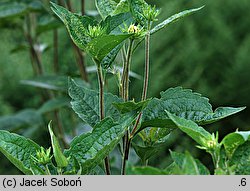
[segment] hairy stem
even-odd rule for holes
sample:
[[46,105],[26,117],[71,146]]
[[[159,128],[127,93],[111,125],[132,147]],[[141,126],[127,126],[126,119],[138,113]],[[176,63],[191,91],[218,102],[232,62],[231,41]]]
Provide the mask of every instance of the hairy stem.
[[129,74],[131,61],[132,55],[132,53],[134,41],[133,39],[130,39],[128,49],[126,55],[126,57],[123,69],[122,82],[122,88],[123,96],[122,96],[125,101],[128,101],[129,97]]
[[150,31],[149,29],[146,35],[145,42],[145,67],[144,80],[143,91],[141,100],[143,101],[146,100],[147,96],[148,85],[149,81],[149,69],[150,61],[149,57],[150,43]]
[[[97,71],[99,86],[99,105],[100,109],[99,107],[100,115],[100,120],[103,120],[105,116],[104,99],[104,80],[103,75],[102,68],[99,62],[95,60],[94,60],[97,66]],[[111,175],[110,165],[109,162],[109,157],[107,156],[104,160],[106,174],[109,175]]]
[[[146,100],[147,96],[148,85],[149,79],[149,66],[150,62],[149,58],[150,48],[150,26],[151,28],[150,21],[148,25],[148,30],[145,39],[145,65],[144,82],[142,96],[141,100],[143,101]],[[140,122],[142,115],[142,113],[140,113],[137,118],[136,122],[134,126],[130,136],[129,135],[126,141],[126,149],[124,155],[124,159],[125,161],[128,160],[129,153],[131,141],[132,141],[133,136],[135,133]],[[123,165],[124,165],[122,169],[123,174],[125,174],[126,164],[127,163],[123,161]],[[133,50],[130,51],[133,52]]]
[[[124,62],[122,80],[122,98],[125,100],[123,101],[128,101],[129,99],[129,75],[132,53],[134,41],[133,39],[130,39],[128,48],[127,53],[125,58],[124,56]],[[123,147],[124,151],[123,155],[122,168],[121,174],[124,175],[125,173],[126,166],[126,162],[128,159],[130,143],[129,136],[129,131],[126,131],[125,135],[123,139]]]

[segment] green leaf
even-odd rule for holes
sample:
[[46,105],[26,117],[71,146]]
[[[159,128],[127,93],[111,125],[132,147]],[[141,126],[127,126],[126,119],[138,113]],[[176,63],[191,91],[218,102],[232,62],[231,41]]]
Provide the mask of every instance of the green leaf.
[[95,3],[98,11],[103,19],[105,19],[109,14],[110,16],[112,12],[113,13],[116,8],[117,4],[114,0],[95,0]]
[[127,0],[121,0],[117,5],[114,11],[113,10],[113,15],[120,14],[121,13],[125,13],[129,12],[129,5]]
[[207,143],[212,140],[213,140],[213,138],[211,134],[203,128],[199,126],[194,122],[190,120],[187,120],[183,118],[178,117],[166,111],[170,119],[175,123],[178,128],[189,136],[199,144],[202,146],[206,147],[207,146],[206,143]]
[[223,107],[217,108],[214,112],[212,107],[207,98],[201,96],[200,94],[192,92],[192,90],[184,89],[180,87],[172,88],[165,91],[166,92],[161,92],[161,99],[154,98],[148,105],[143,112],[142,122],[141,129],[148,127],[165,127],[174,128],[175,126],[169,119],[166,112],[163,112],[166,110],[173,114],[186,119],[191,120],[201,125],[209,124],[224,118],[239,112],[245,109],[245,107],[234,108],[228,107]]
[[82,165],[83,173],[88,173],[100,163],[115,147],[123,136],[127,128],[134,120],[136,116],[135,114],[131,115],[125,116],[117,122],[114,122],[111,118],[107,117],[96,125],[90,133],[84,134],[74,138],[70,145],[70,149],[65,151],[66,156],[74,156]]
[[133,34],[125,34],[121,35],[105,35],[97,37],[87,44],[86,51],[96,60],[100,62],[115,48],[125,40],[131,36]]
[[85,50],[85,49],[87,45],[91,40],[91,38],[86,34],[86,30],[87,30],[89,25],[94,25],[97,23],[91,18],[86,16],[82,16],[72,13],[63,7],[51,2],[52,6],[51,8],[56,15],[60,18],[65,25],[71,37],[74,42],[80,49]]
[[136,20],[139,23],[143,26],[147,26],[147,21],[143,15],[143,9],[147,7],[149,5],[143,0],[129,0],[130,10],[133,16]]
[[126,113],[140,109],[141,110],[143,110],[148,104],[151,99],[147,99],[147,100],[136,103],[133,99],[133,101],[123,102],[113,103],[113,104],[119,111],[119,112],[123,114]]
[[59,98],[54,98],[50,100],[49,100],[42,105],[39,109],[38,112],[43,113],[45,113],[53,111],[61,108],[67,106],[69,106],[70,100],[68,98],[64,97],[57,97]]
[[31,170],[33,175],[46,175],[45,171],[37,164],[34,163],[34,161],[30,160],[30,167],[31,165],[30,170]]
[[248,141],[250,141],[250,131],[240,131],[242,132],[236,131],[238,132],[231,133],[225,136],[222,141],[221,143],[224,145],[226,153],[229,159],[232,157],[236,149],[241,145]]
[[68,165],[68,161],[67,159],[62,152],[59,142],[54,134],[51,126],[51,121],[48,126],[51,139],[51,142],[53,150],[53,155],[57,164],[57,167],[66,167]]
[[193,158],[189,152],[187,152],[184,154],[171,151],[170,151],[172,159],[174,160],[175,164],[179,167],[181,174],[194,175],[209,175],[210,173],[208,169],[198,160]]
[[157,168],[149,166],[137,167],[132,166],[128,166],[126,169],[126,174],[129,175],[167,175],[167,171],[166,173],[164,170]]
[[16,131],[22,128],[26,128],[35,125],[39,126],[40,125],[43,123],[42,117],[36,110],[31,109],[27,109],[20,111],[14,115],[8,116],[4,116],[0,117],[0,129],[5,130],[12,131]]
[[[93,90],[88,89],[77,85],[74,80],[69,80],[69,94],[72,99],[71,103],[73,110],[77,113],[80,118],[91,126],[93,127],[98,123],[100,119],[99,113],[99,93]],[[115,120],[117,120],[118,119],[120,115],[117,109],[113,106],[112,102],[122,102],[122,99],[114,95],[109,93],[105,93],[104,95],[105,107],[105,116],[109,118],[109,116]]]
[[102,69],[106,69],[110,68],[110,67],[113,63],[117,55],[122,47],[122,44],[120,44],[114,48],[109,54],[105,56],[103,60],[101,62],[101,66],[104,68]]
[[140,159],[144,162],[149,159],[153,156],[160,152],[162,150],[160,146],[159,145],[157,146],[140,146],[134,143],[132,145],[135,150],[136,154],[140,157]]
[[14,2],[10,2],[8,3],[2,4],[0,7],[0,19],[13,17],[25,15],[28,10],[28,6],[23,3]]
[[20,170],[25,174],[30,175],[32,174],[32,171],[30,170],[31,166],[31,155],[35,156],[36,155],[36,151],[40,149],[39,145],[32,141],[31,140],[19,135],[11,133],[6,131],[0,130],[0,151]]
[[120,29],[124,27],[124,25],[130,25],[133,21],[132,15],[129,13],[123,13],[116,15],[112,16],[108,16],[105,20],[101,22],[101,24],[106,30],[107,34],[111,34],[109,33],[116,35],[123,33]]
[[198,11],[202,9],[203,8],[205,7],[203,6],[198,8],[197,8],[183,11],[174,15],[173,15],[156,26],[149,32],[152,34],[153,34],[170,25],[171,24],[172,24],[181,19]]
[[[146,144],[149,145],[154,146],[158,146],[167,141],[171,132],[172,132],[172,129],[166,128],[156,128],[152,127],[147,129],[146,128],[145,133],[144,138],[143,138]],[[141,137],[143,137],[143,134],[140,134]]]
[[235,151],[231,160],[230,159],[230,164],[231,166],[235,166],[234,170],[237,175],[249,175],[250,173],[250,141],[246,141],[243,145],[240,145]]

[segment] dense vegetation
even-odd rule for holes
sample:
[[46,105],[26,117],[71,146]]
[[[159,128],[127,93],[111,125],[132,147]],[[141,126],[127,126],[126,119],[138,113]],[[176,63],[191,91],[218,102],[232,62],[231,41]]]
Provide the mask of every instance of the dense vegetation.
[[[89,55],[85,56],[85,63],[88,74],[88,80],[81,66],[83,63],[78,49],[74,46],[61,22],[54,17],[48,1],[16,1],[16,4],[7,0],[0,3],[1,34],[2,42],[0,46],[1,53],[0,64],[0,86],[1,90],[0,99],[0,128],[23,135],[30,138],[46,148],[50,147],[47,125],[52,118],[55,127],[59,127],[56,133],[60,140],[61,145],[65,147],[75,135],[86,132],[89,128],[72,112],[66,90],[69,76],[73,77],[82,86],[98,90],[98,84],[93,63]],[[236,107],[250,105],[248,95],[249,89],[248,66],[249,38],[249,20],[247,19],[249,4],[246,0],[239,2],[231,0],[225,2],[211,1],[202,1],[196,2],[184,1],[160,1],[156,3],[156,7],[161,7],[161,13],[158,18],[160,22],[178,11],[206,5],[203,10],[174,24],[152,36],[151,49],[151,64],[148,97],[160,97],[159,92],[175,86],[180,86],[193,89],[209,97],[214,106],[228,105]],[[142,149],[137,145],[133,145],[138,155],[132,150],[130,158],[131,163],[128,167],[128,172],[133,174],[148,173],[165,174],[171,172],[179,174],[187,174],[198,173],[191,170],[195,167],[182,167],[183,161],[189,162],[194,160],[190,153],[196,158],[200,158],[205,165],[214,173],[220,174],[227,173],[240,173],[249,174],[249,169],[243,167],[249,166],[249,162],[240,157],[240,153],[244,151],[249,153],[249,144],[246,137],[239,133],[233,133],[222,139],[227,134],[233,132],[238,128],[242,130],[249,130],[248,109],[230,119],[225,119],[218,123],[205,127],[209,132],[219,131],[220,137],[219,141],[215,135],[204,132],[213,142],[208,145],[204,145],[181,126],[196,128],[194,123],[189,122],[187,126],[185,122],[169,113],[165,114],[184,132],[188,134],[196,143],[179,131],[174,131],[157,152],[152,147],[149,162]],[[228,168],[226,173],[222,165],[213,172],[213,162],[216,164],[216,155],[212,153],[213,161],[207,155],[193,146],[197,143],[208,151],[207,146],[216,146],[220,141],[222,145],[231,144],[230,139],[242,139],[241,145],[232,157],[234,149],[230,148],[232,153],[226,152],[229,162],[234,168]],[[142,91],[143,77],[144,52],[142,43],[134,55],[131,66],[133,72],[131,76],[130,97],[139,100]],[[117,83],[111,72],[105,75],[107,85],[105,90],[118,94]],[[118,149],[111,154],[110,159],[113,173],[119,173],[120,162]],[[80,1],[59,1],[56,3],[63,4],[72,10],[80,6]],[[98,13],[89,10],[94,8],[94,1],[85,1],[87,15],[95,15]],[[137,155],[141,157],[143,164],[148,161],[148,165],[158,167],[165,170],[132,167],[142,164]],[[6,170],[9,162],[5,160],[1,173],[17,173]],[[198,166],[202,169],[198,174],[207,174],[207,170],[197,161]],[[11,8],[17,12],[9,16],[6,7]],[[174,160],[178,167],[168,166]],[[240,159],[242,166],[233,166]],[[169,148],[176,152],[171,152],[172,159],[169,158]],[[95,169],[95,173],[103,173],[102,169]],[[184,90],[188,94],[192,95],[189,91]],[[80,78],[84,79],[87,83],[80,80]],[[22,8],[18,2],[22,2]],[[181,91],[178,87],[175,91]],[[119,64],[119,54],[117,59]],[[195,98],[196,100],[204,98]],[[225,152],[220,150],[216,152]],[[162,95],[161,99],[165,99]]]

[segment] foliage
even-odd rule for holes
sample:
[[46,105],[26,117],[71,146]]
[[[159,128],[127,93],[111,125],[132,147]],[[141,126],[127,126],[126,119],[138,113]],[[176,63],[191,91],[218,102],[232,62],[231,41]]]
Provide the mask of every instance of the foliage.
[[[27,25],[24,29],[24,34],[29,44],[23,49],[30,51],[32,67],[35,77],[21,83],[42,89],[42,96],[46,101],[36,109],[25,110],[13,116],[1,119],[3,128],[10,131],[0,130],[0,151],[20,170],[25,174],[98,174],[98,168],[104,169],[107,175],[112,173],[109,157],[115,149],[119,150],[122,163],[118,168],[122,175],[127,174],[181,174],[204,175],[211,174],[206,166],[192,156],[187,150],[185,154],[169,151],[173,162],[164,169],[147,166],[149,159],[158,154],[165,145],[174,130],[179,130],[185,133],[197,143],[199,149],[204,150],[211,155],[214,166],[212,174],[249,174],[249,151],[250,131],[237,131],[227,135],[219,142],[219,132],[211,133],[198,125],[205,125],[213,123],[244,110],[246,107],[219,107],[213,110],[212,106],[207,99],[189,89],[179,87],[171,88],[161,93],[161,98],[147,98],[149,78],[150,58],[150,43],[151,37],[175,22],[189,15],[202,10],[204,6],[179,12],[157,24],[160,10],[143,0],[96,0],[95,3],[101,19],[75,13],[51,1],[51,9],[65,26],[73,43],[73,47],[78,55],[79,69],[82,79],[74,79],[63,76],[58,76],[56,54],[54,60],[55,75],[49,77],[45,74],[40,55],[47,49],[37,42],[37,38],[44,32],[52,30],[54,34],[54,51],[57,51],[56,33],[61,24],[54,20],[47,4],[47,9],[28,1],[24,3],[2,4],[0,11],[0,17],[5,19],[20,18],[26,20]],[[140,101],[131,100],[130,81],[130,70],[135,51],[145,40],[145,69],[142,96]],[[28,126],[42,126],[42,117],[47,113],[54,114],[48,118],[55,118],[57,128],[53,130],[50,122],[48,128],[51,140],[52,154],[50,148],[46,149],[38,144],[23,136],[11,133]],[[73,133],[68,141],[59,111],[65,109],[65,105],[72,108],[82,121],[80,122],[90,129],[77,135],[76,129],[68,129]],[[86,52],[95,65],[99,87],[96,92],[88,79],[81,52]],[[46,25],[32,26],[30,18],[36,12],[40,14],[48,14],[53,20]],[[117,82],[119,94],[106,93],[107,89],[108,72],[112,71],[113,77]],[[134,166],[130,164],[130,155],[132,147],[141,160],[142,166]],[[114,70],[116,59],[123,63],[122,72]],[[20,49],[16,47],[14,52]],[[65,115],[71,116],[70,112]],[[101,166],[104,160],[104,167]],[[238,159],[240,163],[236,163]]]

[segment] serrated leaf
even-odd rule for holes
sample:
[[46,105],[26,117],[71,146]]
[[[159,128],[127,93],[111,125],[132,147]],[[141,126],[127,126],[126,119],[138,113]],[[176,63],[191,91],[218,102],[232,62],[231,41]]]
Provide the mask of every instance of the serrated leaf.
[[147,99],[147,100],[136,103],[134,100],[132,101],[123,102],[113,103],[114,107],[118,109],[116,110],[120,110],[118,111],[123,114],[126,113],[140,109],[141,110],[143,110],[148,104],[150,100],[151,99]]
[[250,173],[250,141],[246,141],[243,145],[240,145],[235,151],[231,160],[230,161],[230,165],[232,166],[236,165],[235,166],[234,170],[237,175],[249,175]]
[[163,112],[166,110],[173,114],[186,119],[191,120],[201,125],[208,124],[212,123],[229,116],[239,112],[245,109],[245,107],[234,108],[230,107],[220,107],[213,111],[212,107],[207,98],[203,97],[199,94],[194,92],[188,89],[184,89],[180,87],[172,88],[165,91],[166,92],[161,92],[161,99],[154,98],[148,105],[145,109],[143,113],[141,128],[142,129],[146,127],[165,127],[174,128],[175,126],[169,119],[166,112]]
[[[73,110],[77,113],[79,117],[91,126],[93,127],[98,123],[100,119],[99,113],[99,93],[93,90],[78,86],[73,80],[69,80],[69,94],[72,99],[71,103]],[[122,99],[114,95],[109,93],[105,93],[104,95],[105,107],[105,116],[109,116],[114,119],[116,120],[118,119],[120,115],[118,111],[112,104],[114,102],[122,102]]]
[[231,133],[225,136],[222,141],[221,143],[223,144],[227,155],[229,159],[232,157],[236,149],[241,145],[248,141],[250,141],[250,131],[236,131],[238,132]]
[[183,18],[196,12],[202,9],[203,8],[205,7],[203,6],[198,8],[197,8],[183,11],[174,15],[173,15],[156,26],[149,32],[152,34],[153,34],[170,25],[171,24],[172,24]]
[[28,12],[28,6],[23,3],[14,2],[11,2],[3,4],[0,6],[0,17],[1,19],[6,18],[14,17],[18,16],[22,16],[22,15],[26,14],[27,10]]
[[109,15],[114,12],[115,8],[116,10],[117,3],[113,0],[95,0],[95,3],[98,11],[103,19],[104,19]]
[[27,175],[31,175],[32,173],[33,172],[29,169],[32,167],[31,162],[31,155],[35,156],[36,155],[36,151],[40,149],[39,145],[32,141],[31,140],[19,135],[11,133],[7,131],[0,130],[0,150],[9,160],[12,163],[20,170],[25,174]]
[[147,25],[147,21],[143,16],[143,9],[149,5],[143,0],[129,0],[130,10],[133,16],[136,20],[139,23],[143,26],[146,26]]
[[193,158],[189,152],[187,152],[184,154],[171,151],[171,156],[177,166],[179,167],[181,174],[194,175],[209,175],[210,173],[208,169],[198,160]]
[[69,106],[70,100],[68,98],[64,97],[57,97],[59,98],[54,98],[50,100],[49,100],[42,105],[39,109],[38,112],[43,113],[51,112],[52,111],[59,109],[66,106]]
[[206,147],[207,146],[206,143],[212,140],[213,140],[213,138],[211,134],[203,128],[199,126],[194,122],[190,120],[187,120],[183,118],[178,117],[166,111],[170,119],[175,123],[178,128],[189,136],[199,144],[202,146]]
[[73,13],[69,11],[63,7],[51,2],[52,6],[51,8],[56,15],[60,18],[65,25],[71,37],[74,42],[80,49],[85,50],[85,49],[87,45],[91,40],[91,38],[86,34],[86,30],[87,30],[89,25],[95,25],[96,23],[92,18],[85,16],[81,16]]
[[101,162],[115,147],[123,136],[127,128],[134,120],[136,116],[135,114],[131,115],[125,116],[117,122],[114,122],[111,118],[107,117],[96,125],[90,133],[84,134],[74,138],[70,145],[70,149],[65,151],[65,155],[69,157],[70,156],[74,156],[82,165],[83,173],[87,174]]
[[100,62],[115,48],[125,40],[129,38],[132,34],[125,34],[121,35],[105,35],[97,37],[87,44],[86,51],[96,60]]

